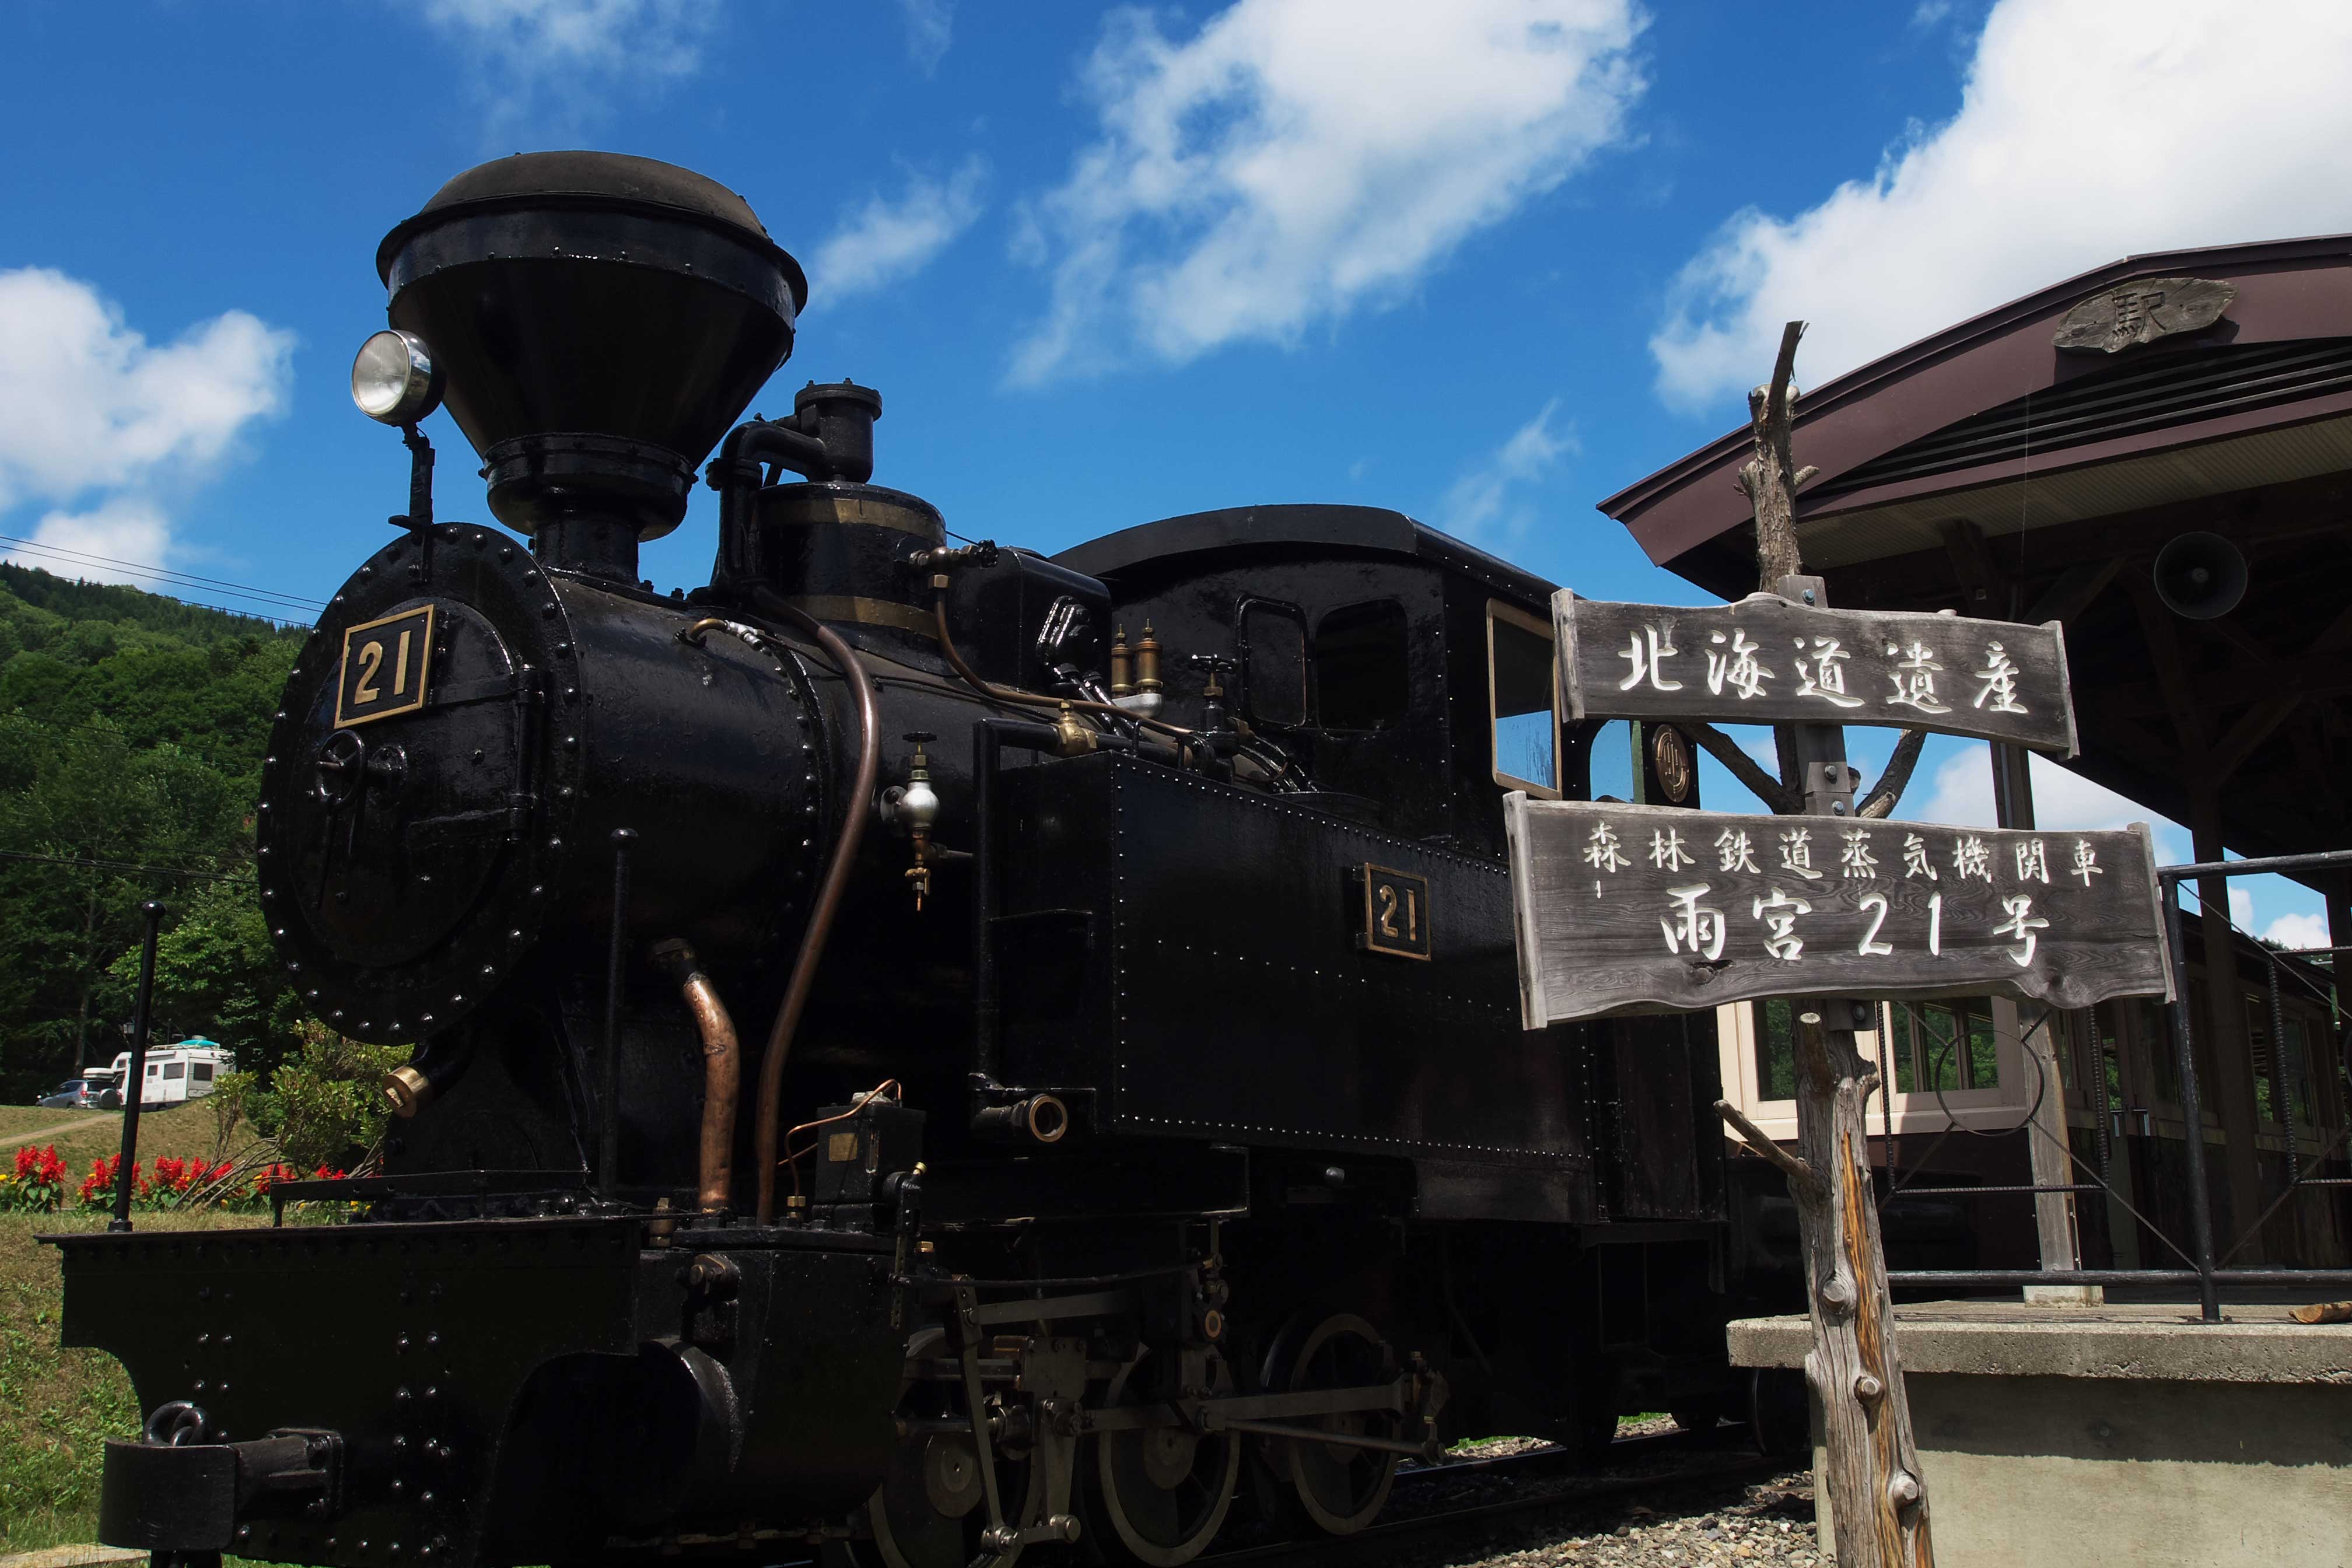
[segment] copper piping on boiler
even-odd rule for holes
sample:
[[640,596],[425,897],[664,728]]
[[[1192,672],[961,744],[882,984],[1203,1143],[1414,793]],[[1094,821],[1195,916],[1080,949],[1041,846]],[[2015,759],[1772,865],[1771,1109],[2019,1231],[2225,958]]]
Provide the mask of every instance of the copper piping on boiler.
[[839,834],[806,927],[784,998],[773,1024],[761,1067],[755,1142],[758,1169],[756,1219],[761,1225],[773,1224],[783,1076],[793,1039],[806,1005],[831,928],[845,890],[876,792],[879,765],[879,720],[871,681],[855,651],[835,631],[771,592],[757,592],[756,598],[762,611],[790,621],[815,640],[840,672],[855,706],[859,730],[857,762],[853,782],[843,801]]
[[699,968],[691,946],[682,939],[671,938],[656,944],[651,952],[656,963],[677,985],[699,1030],[705,1065],[705,1093],[700,1129],[698,1173],[698,1207],[704,1213],[724,1212],[731,1200],[733,1145],[738,1111],[741,1059],[736,1027],[713,983]]

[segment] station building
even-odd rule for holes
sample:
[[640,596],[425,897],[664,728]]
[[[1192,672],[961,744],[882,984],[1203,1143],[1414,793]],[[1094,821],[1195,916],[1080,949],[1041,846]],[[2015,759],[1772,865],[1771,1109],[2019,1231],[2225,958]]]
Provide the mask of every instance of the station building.
[[[1793,430],[1797,461],[1818,468],[1798,495],[1798,530],[1806,570],[1825,576],[1832,605],[2063,624],[2082,748],[2064,766],[2186,827],[2197,862],[2352,848],[2352,236],[2129,257],[1966,321],[1801,395]],[[1885,1056],[1889,1093],[1871,1106],[1874,1156],[1907,1189],[1948,1189],[1917,1213],[1952,1215],[1953,1256],[1986,1267],[2180,1267],[2189,1228],[2181,1090],[2163,1008],[2137,999],[2053,1016],[2002,999],[1959,997],[1917,1010],[1886,1009],[1866,1050]],[[2231,1265],[2340,1267],[2352,1262],[2346,1030],[2329,953],[2281,953],[2229,923],[2225,879],[2191,884],[2183,994],[2191,1016],[2217,1251]],[[1752,450],[1744,426],[1600,502],[1656,563],[1727,599],[1756,588],[1753,517],[1733,478]],[[1718,1029],[1725,1094],[1778,1138],[1796,1136],[1787,1003],[1725,1007]],[[2022,753],[1990,749],[1999,825],[2036,826],[2032,775]],[[2331,946],[2352,946],[2352,878],[2329,871],[2305,879],[2324,898]],[[2090,1183],[2102,1170],[2118,1194],[1948,1192]],[[2045,1132],[2064,1134],[2074,1163],[2021,1125],[2037,1110]]]

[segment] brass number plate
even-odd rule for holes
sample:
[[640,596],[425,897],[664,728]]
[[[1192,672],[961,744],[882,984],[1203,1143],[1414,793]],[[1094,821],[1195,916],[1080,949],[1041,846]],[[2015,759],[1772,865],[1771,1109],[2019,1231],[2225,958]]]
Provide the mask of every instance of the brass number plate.
[[427,605],[350,628],[345,634],[338,691],[336,726],[342,729],[415,710],[425,705],[435,625],[435,606]]
[[1368,951],[1422,960],[1431,958],[1431,911],[1427,879],[1365,863],[1361,872],[1364,898],[1360,945]]

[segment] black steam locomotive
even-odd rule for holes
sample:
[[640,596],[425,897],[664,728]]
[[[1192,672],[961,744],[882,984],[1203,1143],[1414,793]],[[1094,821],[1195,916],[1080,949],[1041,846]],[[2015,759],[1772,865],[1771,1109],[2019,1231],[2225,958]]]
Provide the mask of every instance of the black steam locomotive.
[[[259,893],[287,971],[321,1020],[362,1041],[415,1041],[377,1174],[277,1195],[361,1200],[354,1224],[63,1237],[67,1341],[119,1355],[149,1416],[142,1439],[108,1445],[102,1536],[186,1563],[218,1553],[356,1568],[839,1553],[891,1568],[962,1568],[1066,1542],[1094,1560],[1170,1568],[1203,1550],[1234,1509],[1345,1533],[1381,1511],[1400,1459],[1491,1431],[1601,1439],[1623,1408],[1726,1413],[1725,1312],[1776,1276],[1763,1248],[1734,1241],[1707,1021],[1663,1018],[1521,1031],[1500,804],[1507,788],[1577,792],[1591,737],[1558,720],[1545,582],[1392,512],[1341,505],[1250,507],[1150,522],[1048,556],[950,539],[928,501],[870,483],[879,395],[851,382],[803,387],[790,416],[729,426],[790,352],[806,282],[739,197],[686,170],[614,154],[513,156],[459,175],[382,244],[390,319],[353,370],[362,409],[406,431],[416,475],[398,531],[334,595],[283,695],[258,803]],[[675,528],[711,447],[720,531],[709,584],[665,595],[637,578],[638,543]],[[481,458],[495,528],[435,521],[423,417],[443,400]]]

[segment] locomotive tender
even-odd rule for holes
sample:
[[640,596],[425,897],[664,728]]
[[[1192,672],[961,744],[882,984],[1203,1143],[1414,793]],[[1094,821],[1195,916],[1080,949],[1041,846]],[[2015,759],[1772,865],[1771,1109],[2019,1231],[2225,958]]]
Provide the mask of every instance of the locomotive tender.
[[[287,970],[320,1018],[356,1039],[415,1042],[375,1173],[331,1189],[365,1206],[349,1225],[63,1237],[67,1341],[119,1355],[149,1416],[142,1440],[108,1444],[101,1534],[181,1563],[238,1555],[356,1568],[838,1552],[890,1568],[957,1568],[1046,1549],[1168,1568],[1202,1551],[1234,1508],[1344,1533],[1379,1512],[1400,1458],[1489,1431],[1601,1438],[1635,1401],[1711,1421],[1729,1394],[1720,1323],[1764,1255],[1732,1243],[1708,1019],[1641,1018],[1523,1034],[1517,1017],[1502,795],[1577,789],[1591,737],[1559,721],[1545,582],[1390,510],[1317,505],[1238,508],[1131,527],[1053,556],[950,541],[929,502],[870,482],[879,395],[850,382],[803,387],[790,417],[730,426],[790,352],[807,285],[740,197],[684,169],[573,152],[513,156],[460,174],[382,244],[390,319],[353,370],[362,409],[405,429],[416,468],[408,514],[332,598],[284,692],[257,806],[260,897]],[[720,531],[709,584],[663,595],[637,578],[638,543],[676,528],[710,449]],[[495,528],[432,520],[431,454],[414,425],[442,400],[481,458]]]

